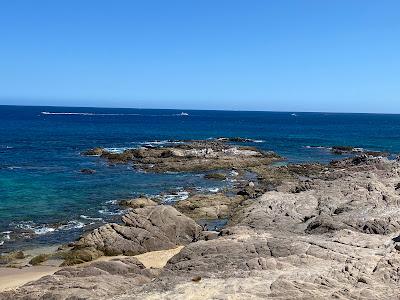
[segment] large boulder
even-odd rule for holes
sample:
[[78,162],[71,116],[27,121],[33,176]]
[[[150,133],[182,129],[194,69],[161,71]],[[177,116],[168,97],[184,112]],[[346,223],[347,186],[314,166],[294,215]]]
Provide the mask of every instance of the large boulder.
[[181,213],[171,206],[161,205],[134,209],[122,217],[123,224],[107,224],[96,229],[80,238],[75,244],[65,262],[68,265],[91,260],[101,255],[135,255],[151,251],[169,249],[174,248],[179,245],[185,245],[197,239],[201,231],[201,227],[192,220]]

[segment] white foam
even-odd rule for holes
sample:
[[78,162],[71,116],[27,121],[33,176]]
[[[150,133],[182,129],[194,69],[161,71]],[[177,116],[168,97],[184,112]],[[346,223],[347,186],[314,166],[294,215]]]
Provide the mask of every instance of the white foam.
[[125,213],[126,211],[127,210],[122,210],[110,211],[109,209],[105,208],[103,209],[98,210],[99,213],[102,214],[111,216],[116,215],[121,215]]
[[32,229],[35,234],[39,235],[46,234],[52,232],[53,232],[57,229],[53,228],[44,226],[43,227],[35,228]]
[[81,218],[87,220],[102,221],[104,220],[101,218],[91,217],[84,215],[80,215]]
[[74,220],[70,221],[66,224],[58,226],[51,226],[51,227],[47,225],[37,225],[33,222],[32,221],[22,222],[16,225],[15,227],[21,229],[32,231],[35,235],[42,235],[54,232],[61,230],[67,230],[83,228],[85,226],[86,226],[83,222],[75,221],[77,220]]
[[108,148],[103,148],[107,151],[111,153],[113,153],[117,154],[122,153],[126,150],[132,149],[134,148],[124,147],[110,147]]
[[310,146],[308,145],[304,147],[307,149],[325,149],[330,150],[331,148],[332,147],[318,146]]
[[58,229],[63,230],[79,229],[85,227],[85,223],[79,221],[73,220],[71,222],[70,220],[67,224],[59,226]]
[[238,176],[239,174],[237,171],[233,170],[230,172],[231,177],[232,176]]
[[109,200],[104,203],[109,204],[115,205],[118,204],[118,200]]
[[208,191],[212,193],[216,193],[221,189],[217,188],[209,188]]
[[185,191],[180,191],[178,192],[173,194],[161,195],[156,196],[156,198],[160,199],[163,202],[169,203],[179,201],[186,200],[189,196],[189,192]]

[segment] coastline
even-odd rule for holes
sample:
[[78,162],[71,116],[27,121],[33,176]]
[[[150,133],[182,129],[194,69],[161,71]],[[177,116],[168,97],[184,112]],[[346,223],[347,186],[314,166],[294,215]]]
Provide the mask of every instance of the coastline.
[[[214,142],[195,141],[184,146],[176,146],[110,153],[105,150],[97,149],[101,159],[113,164],[134,164],[153,172],[185,172],[200,168],[212,180],[225,180],[227,174],[234,174],[236,180],[232,188],[223,192],[208,194],[196,193],[175,203],[163,203],[145,197],[125,200],[118,202],[128,210],[122,217],[122,223],[109,223],[89,231],[76,241],[56,251],[56,257],[62,257],[62,267],[51,270],[57,273],[1,294],[6,299],[35,299],[47,292],[61,299],[78,296],[84,299],[148,299],[168,297],[183,299],[189,295],[194,297],[217,298],[222,296],[267,298],[284,296],[289,299],[316,297],[350,297],[361,293],[367,297],[385,298],[396,294],[397,285],[390,279],[400,260],[400,221],[398,217],[400,198],[400,162],[376,153],[353,153],[352,149],[343,147],[336,151],[348,151],[351,156],[326,165],[314,163],[304,164],[277,164],[280,158],[274,154],[260,152],[253,148]],[[32,267],[31,272],[14,272],[15,281],[36,279],[38,268]],[[227,219],[220,227],[211,224]],[[52,256],[46,257],[42,263],[51,262]]]

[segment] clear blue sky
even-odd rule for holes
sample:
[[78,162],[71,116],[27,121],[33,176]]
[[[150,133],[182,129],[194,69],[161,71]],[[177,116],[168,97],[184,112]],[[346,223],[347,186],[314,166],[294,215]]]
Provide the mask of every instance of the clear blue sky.
[[144,0],[138,1],[108,0],[0,0],[0,104],[170,108],[359,112],[400,112],[400,1],[337,0],[333,1],[281,0],[277,1],[259,0]]

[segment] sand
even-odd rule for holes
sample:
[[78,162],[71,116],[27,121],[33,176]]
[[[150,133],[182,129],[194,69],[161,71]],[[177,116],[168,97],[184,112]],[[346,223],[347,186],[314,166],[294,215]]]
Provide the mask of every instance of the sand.
[[16,288],[29,282],[37,280],[44,276],[54,274],[60,268],[49,266],[36,266],[30,267],[20,269],[14,268],[0,268],[0,291],[4,291]]
[[[25,284],[39,279],[44,276],[53,274],[62,268],[55,266],[33,266],[19,269],[15,268],[0,267],[0,292],[16,288]],[[183,249],[183,245],[173,249],[149,252],[135,256],[146,268],[163,268],[169,260]],[[101,261],[106,261],[125,256],[110,256],[108,257],[102,257],[97,260]],[[90,264],[90,262],[85,264]]]

